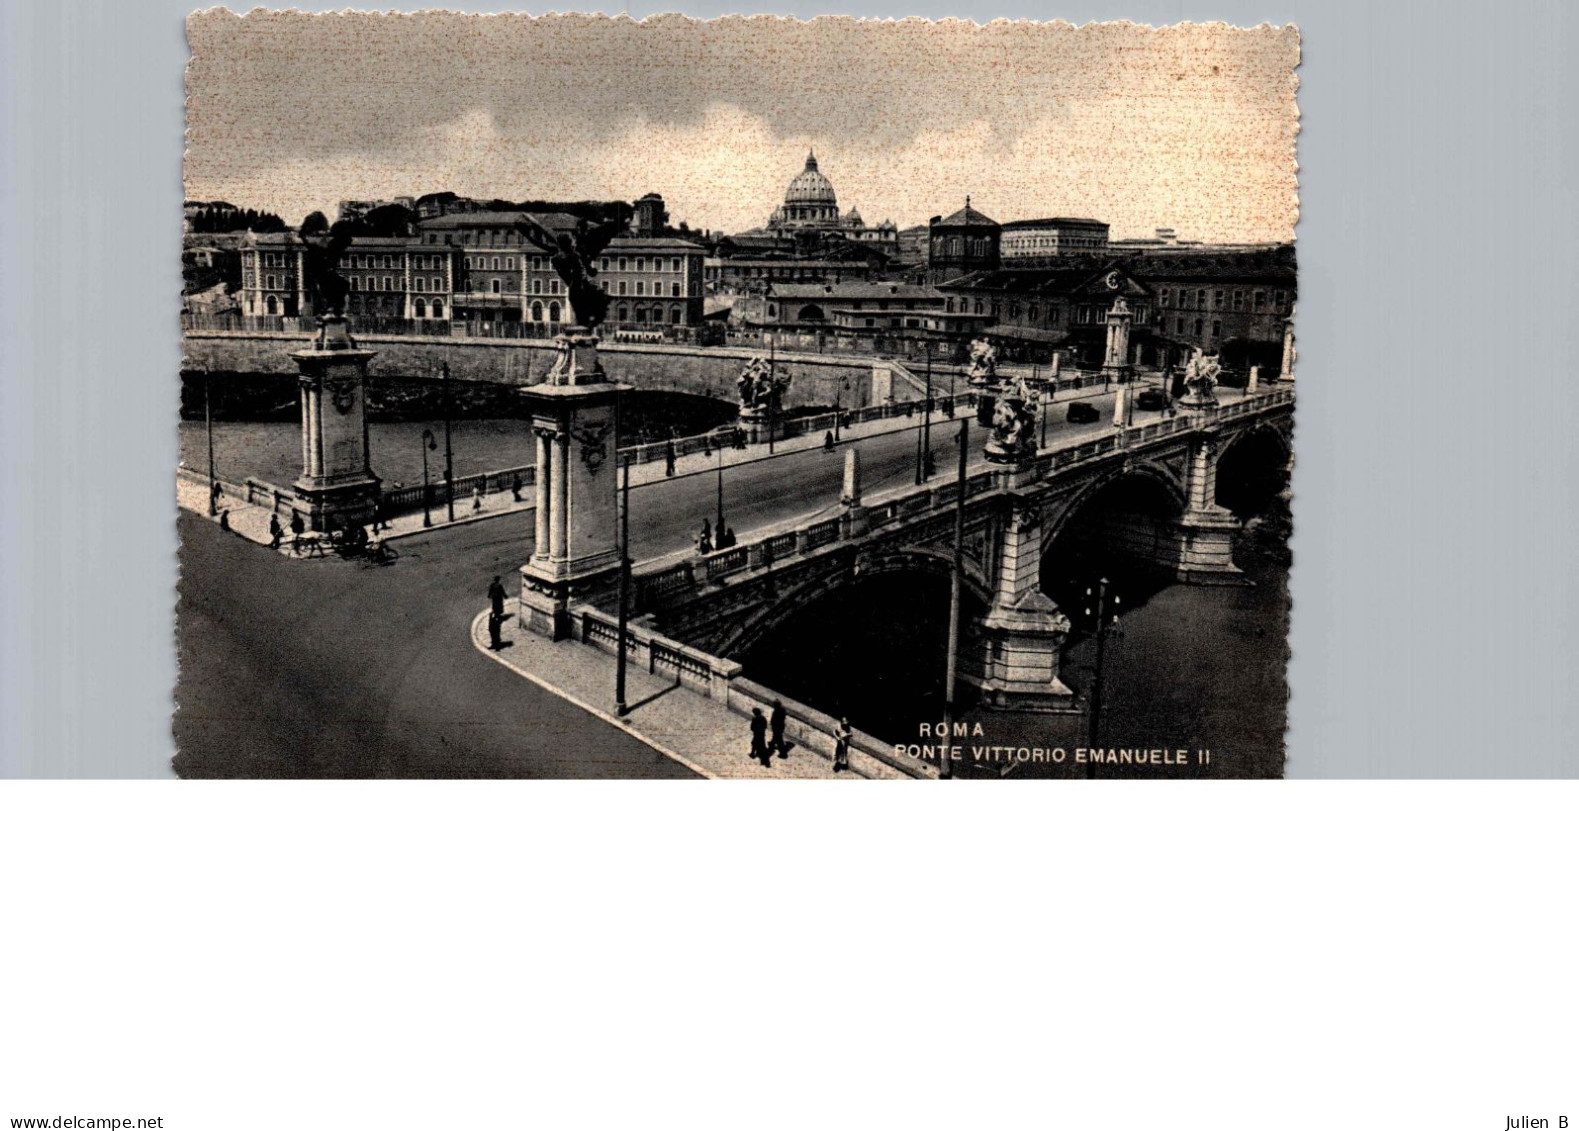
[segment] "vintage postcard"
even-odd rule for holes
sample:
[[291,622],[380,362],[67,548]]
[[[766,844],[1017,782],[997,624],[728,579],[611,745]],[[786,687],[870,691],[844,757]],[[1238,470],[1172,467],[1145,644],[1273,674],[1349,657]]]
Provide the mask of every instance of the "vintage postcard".
[[960,779],[1278,777],[1283,775],[1294,421],[1299,33],[1292,27],[821,19],[250,12],[209,9],[189,18],[183,265],[176,770],[182,777],[439,777]]

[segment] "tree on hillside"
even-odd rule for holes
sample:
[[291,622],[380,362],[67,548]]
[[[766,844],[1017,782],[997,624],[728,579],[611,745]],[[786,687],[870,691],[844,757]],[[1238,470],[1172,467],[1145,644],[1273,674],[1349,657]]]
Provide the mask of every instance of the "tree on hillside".
[[394,204],[386,204],[371,210],[363,216],[361,221],[364,231],[358,234],[380,237],[404,237],[413,234],[417,220],[416,213],[402,205]]
[[298,234],[304,237],[326,233],[329,229],[329,223],[324,213],[320,211],[314,211],[307,215],[301,223]]

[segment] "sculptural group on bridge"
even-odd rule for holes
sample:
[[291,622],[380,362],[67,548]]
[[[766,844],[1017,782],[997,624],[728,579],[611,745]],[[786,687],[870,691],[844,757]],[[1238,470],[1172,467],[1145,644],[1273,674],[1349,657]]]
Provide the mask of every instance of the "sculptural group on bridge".
[[765,358],[758,356],[752,358],[741,371],[737,379],[740,409],[744,413],[765,411],[772,405],[776,405],[791,382],[790,375],[774,373],[770,364]]

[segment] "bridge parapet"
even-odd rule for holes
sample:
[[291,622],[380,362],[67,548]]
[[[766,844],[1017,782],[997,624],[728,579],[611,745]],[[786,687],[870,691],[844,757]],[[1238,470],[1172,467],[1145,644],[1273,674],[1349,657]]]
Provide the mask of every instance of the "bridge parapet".
[[[744,719],[749,719],[753,708],[761,708],[766,714],[776,699],[782,701],[786,710],[786,733],[797,745],[831,759],[838,720],[743,677],[743,665],[666,637],[647,627],[632,623],[627,627],[626,652],[628,662],[644,665],[649,673],[673,679],[679,686],[717,701]],[[936,768],[923,760],[898,753],[894,747],[862,731],[853,732],[852,749],[910,778],[936,777]],[[592,605],[576,605],[571,611],[580,642],[610,654],[618,654],[618,620]]]

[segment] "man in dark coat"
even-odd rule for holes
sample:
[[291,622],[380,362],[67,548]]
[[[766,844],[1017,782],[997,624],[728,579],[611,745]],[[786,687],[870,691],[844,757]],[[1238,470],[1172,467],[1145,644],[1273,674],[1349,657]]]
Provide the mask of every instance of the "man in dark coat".
[[776,698],[773,702],[770,715],[771,741],[771,749],[777,752],[780,758],[787,756],[787,747],[785,741],[786,712],[782,701]]
[[503,620],[506,592],[502,585],[500,576],[495,576],[488,590],[491,607],[491,615],[495,618]]
[[759,708],[753,708],[750,724],[752,740],[751,749],[751,757],[756,760],[760,760],[763,766],[767,768],[771,763],[771,752],[766,742],[767,721]]
[[279,521],[277,514],[271,514],[269,524],[270,544],[270,548],[277,550],[282,540],[284,531]]

